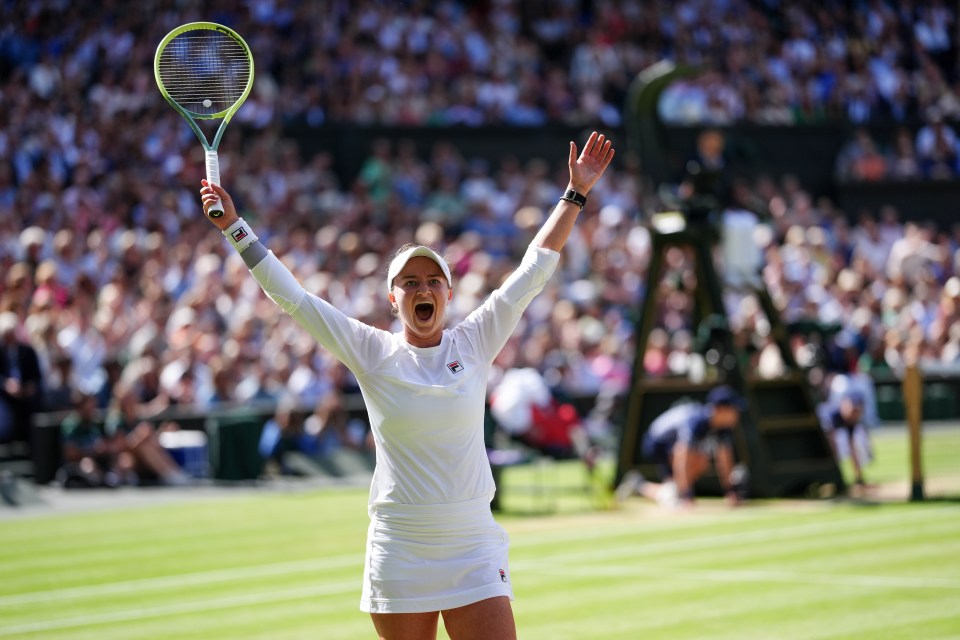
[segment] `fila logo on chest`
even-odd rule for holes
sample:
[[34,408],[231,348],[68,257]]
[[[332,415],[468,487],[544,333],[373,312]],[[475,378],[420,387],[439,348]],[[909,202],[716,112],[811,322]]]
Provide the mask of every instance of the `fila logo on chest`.
[[450,373],[456,374],[460,372],[464,369],[463,365],[461,364],[459,360],[455,360],[446,364],[447,368],[452,372]]

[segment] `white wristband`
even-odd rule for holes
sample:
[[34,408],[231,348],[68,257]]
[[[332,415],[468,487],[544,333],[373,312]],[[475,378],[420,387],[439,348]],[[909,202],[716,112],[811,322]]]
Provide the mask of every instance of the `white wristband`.
[[243,219],[239,219],[222,232],[234,247],[237,252],[241,252],[250,245],[258,240],[257,236]]

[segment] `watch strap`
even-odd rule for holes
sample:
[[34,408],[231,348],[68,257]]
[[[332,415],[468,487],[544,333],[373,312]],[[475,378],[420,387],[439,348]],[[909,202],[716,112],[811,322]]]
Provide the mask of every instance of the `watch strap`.
[[561,199],[561,200],[565,200],[573,203],[577,205],[582,209],[586,203],[586,196],[572,189],[567,189]]

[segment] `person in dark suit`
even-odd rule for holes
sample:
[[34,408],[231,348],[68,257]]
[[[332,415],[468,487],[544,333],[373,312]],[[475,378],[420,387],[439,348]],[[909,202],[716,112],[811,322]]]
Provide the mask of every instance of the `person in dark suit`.
[[42,378],[37,353],[30,345],[20,341],[17,336],[18,318],[14,312],[0,313],[0,402],[4,410],[0,411],[0,421],[6,420],[6,425],[0,424],[0,441],[24,442],[30,444],[33,415],[39,408],[42,386]]

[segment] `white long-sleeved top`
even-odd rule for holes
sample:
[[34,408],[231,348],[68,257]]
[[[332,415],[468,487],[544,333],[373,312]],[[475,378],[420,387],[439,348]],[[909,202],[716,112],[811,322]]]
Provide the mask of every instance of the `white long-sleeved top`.
[[558,264],[559,252],[530,246],[516,271],[479,307],[453,329],[444,329],[440,345],[422,349],[408,344],[401,333],[388,333],[349,317],[324,300],[306,291],[289,271],[270,251],[250,271],[268,296],[354,373],[364,398],[376,446],[376,464],[369,497],[370,513],[383,503],[427,505],[455,503],[494,495],[495,487],[484,444],[484,413],[487,377],[493,361],[515,329],[525,308],[546,284]]

